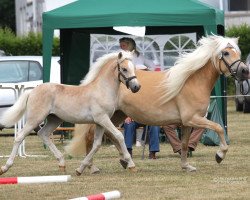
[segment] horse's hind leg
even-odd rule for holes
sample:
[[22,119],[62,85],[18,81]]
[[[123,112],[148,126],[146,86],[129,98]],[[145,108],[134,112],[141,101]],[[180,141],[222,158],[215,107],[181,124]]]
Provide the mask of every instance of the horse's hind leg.
[[76,173],[78,176],[82,174],[83,170],[87,167],[91,166],[92,162],[93,155],[97,152],[101,145],[104,132],[104,128],[99,125],[96,125],[96,128],[95,133],[93,146],[90,152],[89,152],[81,163],[80,167],[76,169]]
[[189,139],[191,134],[192,128],[190,127],[182,126],[181,131],[182,132],[182,136],[181,141],[182,141],[181,148],[181,165],[182,169],[183,169],[190,172],[195,171],[196,171],[196,168],[190,165],[187,161],[188,145]]
[[43,140],[44,144],[48,146],[50,150],[54,155],[59,162],[59,167],[61,171],[65,171],[65,162],[63,154],[60,152],[54,144],[49,137],[54,130],[63,122],[61,119],[54,115],[50,115],[47,117],[47,121],[45,125],[37,133],[39,137]]
[[7,172],[9,168],[13,165],[16,154],[17,156],[18,149],[20,145],[27,135],[36,127],[35,125],[33,126],[29,124],[26,123],[22,130],[19,132],[18,133],[16,139],[15,137],[13,148],[9,158],[8,159],[5,165],[0,168],[0,175],[1,175],[6,172]]

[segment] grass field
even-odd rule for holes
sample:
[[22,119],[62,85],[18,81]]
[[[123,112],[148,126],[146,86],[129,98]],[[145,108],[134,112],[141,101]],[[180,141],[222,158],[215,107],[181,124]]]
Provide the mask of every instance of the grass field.
[[[138,169],[138,173],[131,173],[120,166],[117,152],[115,148],[109,145],[104,145],[100,150],[95,157],[95,164],[101,168],[100,174],[91,175],[87,169],[79,178],[75,174],[75,169],[79,166],[81,158],[76,158],[70,159],[66,156],[67,170],[65,174],[72,175],[72,180],[67,183],[41,184],[13,185],[0,185],[0,199],[5,200],[20,199],[24,200],[35,199],[33,200],[46,199],[68,199],[115,190],[119,190],[122,194],[121,200],[141,200],[194,199],[250,199],[250,161],[249,157],[250,147],[250,115],[236,112],[231,99],[228,104],[228,131],[230,142],[229,150],[225,159],[221,164],[217,164],[214,157],[218,147],[205,146],[201,143],[188,161],[197,168],[197,172],[193,173],[188,173],[181,170],[180,165],[180,159],[179,155],[173,153],[169,143],[161,143],[161,151],[158,153],[159,159],[155,160],[141,160],[142,147],[135,147],[133,159]],[[29,136],[26,140],[26,150],[27,154],[44,155],[47,157],[30,158],[32,157],[23,158],[17,157],[13,166],[3,177],[28,176],[59,175],[63,175],[59,171],[57,162],[48,149],[44,149],[43,144],[37,136]],[[12,146],[13,138],[9,137],[0,137],[0,155],[5,155],[10,153]],[[56,145],[62,150],[66,143],[62,144],[56,141]],[[7,158],[0,158],[0,164],[2,165],[6,162]]]

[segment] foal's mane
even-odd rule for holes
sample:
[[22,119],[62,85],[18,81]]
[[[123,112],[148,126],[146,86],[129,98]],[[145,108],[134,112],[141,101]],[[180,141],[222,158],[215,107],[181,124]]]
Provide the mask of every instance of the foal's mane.
[[180,91],[188,78],[198,70],[204,66],[210,60],[219,72],[218,66],[216,66],[216,59],[222,50],[228,46],[229,43],[240,55],[240,50],[237,44],[239,39],[235,38],[226,38],[221,36],[211,35],[212,36],[202,37],[198,42],[197,48],[193,52],[184,54],[179,57],[174,66],[169,69],[166,73],[165,78],[162,82],[161,86],[163,90],[163,93],[161,99],[161,103],[163,104],[169,101],[177,95]]
[[124,58],[132,59],[134,53],[126,51],[120,51],[118,52],[112,53],[103,55],[102,57],[98,58],[96,62],[91,66],[90,67],[89,71],[86,76],[85,76],[83,80],[81,80],[81,84],[79,85],[86,85],[92,82],[98,75],[98,74],[104,65],[111,60],[117,58],[118,60],[118,54],[121,52],[122,52],[122,56],[121,60],[126,59]]

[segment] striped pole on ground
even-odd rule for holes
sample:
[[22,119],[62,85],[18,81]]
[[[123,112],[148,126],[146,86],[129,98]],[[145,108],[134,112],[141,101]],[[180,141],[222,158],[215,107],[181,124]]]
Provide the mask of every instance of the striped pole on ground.
[[66,182],[71,180],[71,175],[59,175],[57,176],[41,176],[23,177],[12,177],[0,178],[0,184],[27,184],[44,183],[49,183],[62,182]]
[[116,191],[113,191],[97,194],[84,197],[77,197],[79,198],[69,199],[72,200],[106,200],[117,199],[121,197],[121,193],[119,191],[115,190]]

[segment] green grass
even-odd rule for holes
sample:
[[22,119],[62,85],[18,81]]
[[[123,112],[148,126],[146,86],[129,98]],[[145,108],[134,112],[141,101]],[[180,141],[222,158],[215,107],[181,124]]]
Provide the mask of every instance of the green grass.
[[[188,173],[181,170],[180,165],[180,159],[179,155],[172,152],[171,146],[167,143],[161,143],[161,151],[158,153],[159,159],[155,160],[141,159],[142,147],[135,147],[133,153],[134,157],[133,159],[138,169],[138,173],[131,173],[120,166],[119,162],[118,153],[114,147],[109,145],[103,145],[95,157],[95,164],[102,169],[99,174],[91,175],[88,169],[78,178],[75,174],[75,170],[80,164],[81,158],[74,158],[70,159],[66,157],[67,169],[66,174],[72,175],[72,180],[67,183],[41,184],[13,185],[0,185],[0,199],[6,199],[10,200],[15,199],[66,199],[115,190],[119,190],[122,194],[121,200],[141,200],[194,199],[249,199],[250,195],[250,182],[249,177],[250,161],[249,157],[250,143],[250,115],[236,112],[234,106],[233,101],[229,101],[228,106],[228,130],[230,141],[229,150],[225,159],[221,164],[217,164],[214,157],[218,147],[211,147],[200,144],[189,161],[193,166],[197,167],[197,172],[193,173]],[[61,175],[58,169],[58,164],[48,149],[44,149],[41,140],[36,136],[29,136],[26,140],[26,150],[27,154],[47,155],[47,157],[27,158],[16,157],[13,167],[1,177],[26,176]],[[9,137],[0,137],[0,155],[9,154],[12,148],[13,138]],[[63,151],[64,144],[56,142],[56,145]],[[1,165],[5,163],[8,158],[0,158]]]

